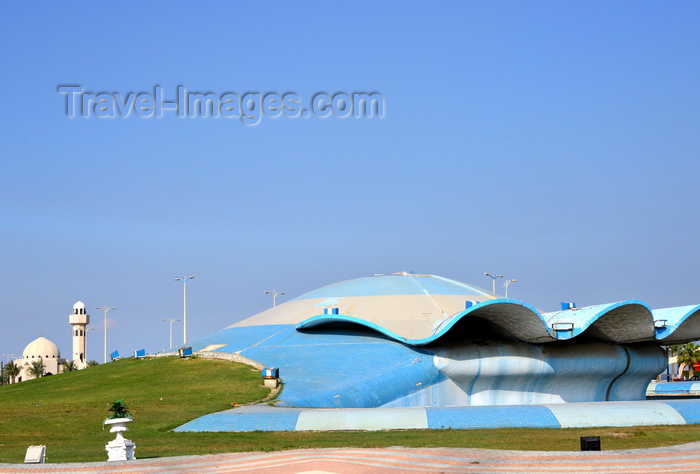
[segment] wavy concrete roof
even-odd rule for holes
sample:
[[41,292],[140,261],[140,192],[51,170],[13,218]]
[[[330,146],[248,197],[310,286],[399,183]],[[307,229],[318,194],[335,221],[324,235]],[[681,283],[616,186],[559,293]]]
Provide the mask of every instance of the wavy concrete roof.
[[[542,313],[525,302],[501,298],[477,287],[434,275],[419,275],[403,272],[395,274],[358,278],[337,283],[309,292],[229,327],[286,324],[294,324],[299,329],[313,330],[331,325],[348,324],[365,327],[398,341],[415,346],[427,345],[447,336],[463,340],[484,339],[507,339],[533,343],[543,343],[575,339],[579,341],[587,339],[614,343],[659,342],[663,344],[674,344],[700,339],[700,306],[689,306],[652,310],[642,301],[630,300],[553,312]],[[337,308],[338,314],[323,314],[325,308]],[[473,305],[465,309],[466,301],[471,301]]]
[[643,302],[635,300],[629,300],[618,302],[584,307],[549,313],[543,315],[550,333],[558,340],[567,340],[585,334],[599,340],[621,343],[629,343],[654,340],[654,323],[651,309]]
[[[652,310],[642,301],[631,300],[543,314],[524,302],[506,299],[497,299],[479,303],[446,319],[430,336],[416,339],[404,337],[381,326],[354,316],[337,314],[325,314],[314,316],[297,324],[297,329],[310,329],[342,323],[364,326],[398,341],[417,346],[430,344],[449,334],[467,339],[474,338],[469,325],[475,326],[486,321],[492,331],[492,338],[504,337],[530,343],[543,343],[582,338],[615,343],[658,342],[665,344],[676,344],[700,339],[700,305]],[[478,338],[488,338],[482,332]]]
[[462,322],[459,332],[468,335],[474,334],[470,330],[469,323],[480,324],[484,319],[491,324],[485,332],[481,330],[484,337],[501,337],[530,342],[550,342],[554,340],[547,331],[545,323],[538,311],[525,303],[516,300],[496,299],[480,303],[443,320],[435,327],[429,336],[421,338],[407,338],[377,324],[355,316],[336,314],[325,314],[312,317],[297,324],[297,329],[309,329],[342,323],[355,324],[369,328],[398,341],[413,345],[426,345],[436,341],[449,333],[457,332],[456,326]]
[[655,323],[656,338],[666,344],[676,344],[697,340],[700,333],[700,305],[691,305],[689,306],[675,307],[652,310]]

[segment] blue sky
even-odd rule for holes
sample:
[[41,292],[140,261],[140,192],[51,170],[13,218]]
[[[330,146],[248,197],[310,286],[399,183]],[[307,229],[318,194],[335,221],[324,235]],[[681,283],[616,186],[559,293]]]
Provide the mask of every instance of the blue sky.
[[[68,313],[78,298],[91,307],[117,306],[109,332],[109,351],[158,350],[167,343],[167,317],[181,317],[181,284],[172,281],[175,275],[196,274],[188,289],[189,338],[206,335],[268,307],[271,299],[262,290],[276,288],[291,297],[336,281],[379,273],[406,271],[436,274],[489,288],[484,272],[495,271],[517,279],[509,294],[544,310],[556,309],[560,300],[588,305],[637,297],[655,308],[698,303],[697,180],[700,170],[700,60],[699,5],[691,2],[522,2],[370,2],[264,3],[243,2],[146,4],[126,1],[118,8],[90,3],[0,4],[0,98],[0,284],[2,353],[19,354],[27,343],[42,334],[56,342],[65,356],[71,353]],[[90,92],[149,92],[158,84],[171,98],[180,84],[199,92],[294,92],[307,101],[318,92],[380,92],[386,101],[384,118],[264,118],[253,127],[236,120],[205,118],[67,118],[58,85],[79,85]],[[92,337],[88,356],[101,361],[102,337]],[[99,311],[91,310],[97,333],[102,330]]]

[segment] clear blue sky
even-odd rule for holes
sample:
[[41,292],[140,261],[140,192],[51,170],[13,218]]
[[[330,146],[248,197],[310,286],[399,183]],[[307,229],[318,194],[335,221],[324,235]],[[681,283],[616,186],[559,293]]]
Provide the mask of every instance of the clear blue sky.
[[[700,174],[700,5],[694,2],[396,2],[240,3],[96,4],[0,3],[0,288],[2,353],[20,354],[26,344],[43,333],[71,356],[69,316],[74,301],[118,307],[109,334],[109,351],[158,350],[168,341],[165,317],[181,317],[181,287],[172,277],[191,273],[197,277],[189,286],[189,337],[201,337],[266,308],[271,300],[262,290],[276,288],[291,297],[335,281],[402,270],[441,275],[488,288],[483,272],[495,271],[520,280],[511,286],[511,295],[549,311],[565,300],[585,305],[638,297],[657,308],[698,303],[698,178]],[[172,97],[180,84],[194,91],[296,93],[307,100],[317,92],[380,92],[387,103],[383,119],[266,118],[254,127],[226,119],[183,119],[171,114],[160,118],[68,119],[58,85],[77,84],[91,92],[150,92],[157,83]],[[100,312],[90,311],[95,322],[88,357],[102,361]]]

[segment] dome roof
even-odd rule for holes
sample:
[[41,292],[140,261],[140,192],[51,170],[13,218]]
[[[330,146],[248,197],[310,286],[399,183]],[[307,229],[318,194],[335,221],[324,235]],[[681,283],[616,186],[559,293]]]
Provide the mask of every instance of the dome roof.
[[23,351],[22,358],[38,358],[40,357],[45,359],[56,358],[60,358],[60,353],[58,347],[54,343],[42,336],[28,344]]
[[491,297],[491,293],[479,288],[464,283],[433,275],[422,275],[405,272],[390,274],[379,274],[369,277],[362,277],[335,283],[307,293],[295,298],[296,300],[328,297],[390,296],[403,295],[452,295],[485,296]]
[[297,324],[309,318],[323,314],[325,308],[338,308],[340,314],[350,315],[386,328],[408,337],[423,337],[431,333],[436,324],[463,310],[467,300],[480,302],[497,298],[488,291],[453,280],[433,275],[422,275],[405,272],[357,278],[336,283],[311,291],[233,325],[237,327],[246,326],[288,324]]
[[80,309],[86,309],[86,308],[85,304],[81,301],[77,301],[73,306],[74,311],[75,310]]

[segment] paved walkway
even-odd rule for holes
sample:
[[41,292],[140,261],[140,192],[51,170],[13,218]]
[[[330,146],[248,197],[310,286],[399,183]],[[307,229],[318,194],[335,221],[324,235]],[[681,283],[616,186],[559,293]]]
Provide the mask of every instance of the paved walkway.
[[300,473],[310,474],[331,473],[346,474],[369,473],[399,473],[438,472],[477,473],[485,472],[520,473],[624,472],[629,473],[655,472],[696,473],[700,470],[700,441],[671,447],[636,450],[589,452],[556,452],[437,448],[412,449],[399,447],[382,449],[359,449],[355,448],[298,450],[267,453],[241,453],[149,459],[115,463],[100,462],[33,465],[0,464],[0,473],[22,473],[31,472],[54,473],[177,473],[193,472],[210,473],[246,472],[283,474]]

